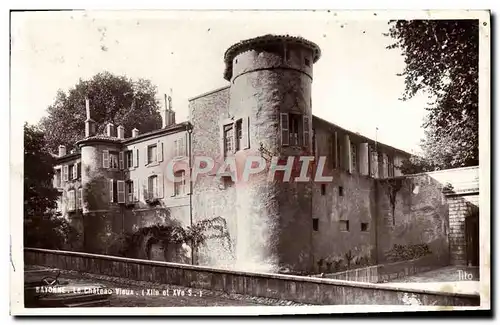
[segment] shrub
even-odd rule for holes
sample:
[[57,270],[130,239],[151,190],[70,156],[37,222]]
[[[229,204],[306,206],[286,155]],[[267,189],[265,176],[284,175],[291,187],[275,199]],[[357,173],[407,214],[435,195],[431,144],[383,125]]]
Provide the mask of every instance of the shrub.
[[389,261],[394,262],[401,261],[410,260],[422,257],[431,254],[431,252],[427,244],[403,245],[395,244],[392,249],[386,252],[386,257]]

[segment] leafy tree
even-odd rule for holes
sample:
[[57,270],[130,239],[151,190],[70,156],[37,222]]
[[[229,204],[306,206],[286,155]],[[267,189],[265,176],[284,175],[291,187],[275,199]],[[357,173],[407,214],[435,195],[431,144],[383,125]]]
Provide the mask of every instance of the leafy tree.
[[159,104],[156,98],[157,89],[149,80],[141,79],[134,81],[123,76],[117,76],[105,71],[93,76],[90,80],[80,80],[75,86],[66,92],[59,90],[53,104],[47,108],[48,116],[41,120],[40,125],[46,134],[47,145],[50,150],[55,152],[60,144],[65,145],[69,148],[73,147],[76,142],[84,137],[86,116],[85,99],[89,99],[92,120],[96,121],[98,133],[104,133],[105,125],[110,122],[116,125],[123,125],[125,129],[125,137],[131,136],[132,129],[137,128],[142,134],[161,127],[161,117],[159,111]]
[[59,192],[54,188],[52,182],[54,173],[53,168],[53,158],[47,150],[45,144],[44,133],[36,127],[25,124],[24,127],[24,244],[28,247],[40,247],[52,249],[64,249],[75,240],[78,235],[66,220],[60,217],[54,210],[57,205],[57,200],[59,196]]
[[54,159],[45,147],[45,141],[43,132],[36,127],[25,124],[24,127],[24,212],[25,216],[43,215],[52,209],[56,208],[57,201],[59,193],[53,186],[53,180],[54,172],[53,167]]
[[[428,165],[432,165],[434,169],[454,168],[478,164],[478,89],[479,20],[399,20],[390,22],[389,36],[396,41],[387,48],[391,49],[397,48],[401,50],[406,64],[404,70],[400,75],[405,78],[405,89],[402,99],[407,101],[420,91],[424,91],[428,94],[431,101],[427,107],[428,115],[424,124],[426,136],[421,145]],[[423,166],[424,170],[430,166]]]

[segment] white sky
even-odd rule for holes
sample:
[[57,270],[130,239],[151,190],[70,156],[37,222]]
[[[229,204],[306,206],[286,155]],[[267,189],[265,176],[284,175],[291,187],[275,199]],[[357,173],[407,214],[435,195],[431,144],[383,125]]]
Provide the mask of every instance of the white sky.
[[79,78],[87,79],[104,70],[129,77],[150,79],[159,89],[158,99],[162,102],[162,94],[173,88],[173,101],[177,121],[187,120],[187,99],[227,84],[223,77],[223,54],[228,47],[240,40],[270,33],[285,34],[304,37],[318,44],[322,51],[322,58],[314,65],[313,98],[313,114],[368,137],[375,138],[375,128],[378,127],[378,141],[409,151],[419,151],[418,142],[423,136],[422,124],[427,98],[421,95],[407,102],[398,100],[404,88],[403,78],[395,75],[403,70],[404,62],[398,50],[386,50],[386,46],[391,43],[391,39],[382,35],[388,28],[387,19],[367,14],[363,20],[348,16],[325,12],[175,12],[159,11],[123,12],[50,12],[12,13],[11,98],[11,110],[21,111],[28,122],[35,123],[46,114],[46,109],[53,101],[58,89],[66,90],[75,85]]

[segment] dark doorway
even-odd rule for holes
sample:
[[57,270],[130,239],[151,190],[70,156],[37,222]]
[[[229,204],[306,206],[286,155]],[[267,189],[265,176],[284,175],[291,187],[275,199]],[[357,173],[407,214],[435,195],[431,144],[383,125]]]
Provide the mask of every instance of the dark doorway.
[[466,250],[467,266],[479,266],[479,209],[477,206],[470,205],[468,209],[465,219],[465,232],[466,246]]

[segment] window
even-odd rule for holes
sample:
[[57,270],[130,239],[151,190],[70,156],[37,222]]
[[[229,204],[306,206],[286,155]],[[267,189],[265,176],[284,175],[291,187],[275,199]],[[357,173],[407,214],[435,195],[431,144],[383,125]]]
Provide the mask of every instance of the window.
[[55,170],[54,179],[55,177],[54,187],[59,188],[61,187],[61,169],[57,169]]
[[236,150],[240,150],[244,148],[243,139],[242,120],[238,120],[235,124],[236,142]]
[[379,152],[378,155],[378,165],[379,176],[380,178],[384,178],[384,171],[383,166],[384,168],[384,157],[383,153]]
[[118,180],[117,183],[117,202],[120,203],[125,203],[125,181],[121,180]]
[[148,199],[152,199],[156,197],[156,195],[158,187],[158,179],[156,175],[155,175],[148,177],[148,190],[147,197]]
[[133,151],[131,150],[129,150],[125,152],[125,168],[132,168],[133,166]]
[[355,143],[351,143],[351,157],[352,169],[353,173],[355,170],[357,173],[357,146]]
[[76,163],[72,165],[69,165],[68,168],[68,178],[72,180],[75,180],[79,178],[81,174],[81,163]]
[[75,179],[74,174],[75,168],[74,170],[74,165],[69,165],[68,168],[68,174],[70,178],[71,179]]
[[139,165],[139,149],[135,149],[133,150],[135,155],[134,159],[133,164],[134,162],[134,167],[138,167]]
[[318,231],[319,225],[319,219],[315,218],[313,218],[313,229],[314,231]]
[[234,143],[233,124],[224,126],[224,152],[226,157],[233,152],[234,147]]
[[119,156],[118,152],[109,152],[109,168],[116,169],[120,168],[119,167]]
[[326,193],[326,184],[321,184],[321,195],[325,195]]
[[289,128],[290,138],[289,142],[291,146],[299,146],[299,136],[300,132],[299,131],[300,119],[300,115],[296,114],[289,114]]
[[127,201],[128,203],[135,202],[136,200],[135,198],[134,185],[133,181],[128,181],[126,184],[126,193]]
[[75,206],[75,190],[70,190],[67,192],[68,206],[68,210],[70,211],[74,211],[76,207]]
[[284,146],[302,146],[308,147],[310,142],[310,121],[309,117],[301,114],[281,113],[280,115],[281,137],[281,144]]
[[367,232],[369,228],[369,224],[367,223],[361,223],[361,231],[363,232]]
[[339,141],[339,137],[337,133],[336,139],[337,149],[337,167],[340,169],[344,168],[345,162],[342,160],[346,158],[344,157],[343,156],[343,150],[342,141]]
[[147,163],[149,164],[153,163],[157,161],[157,145],[155,144],[147,147]]
[[307,58],[305,58],[304,61],[305,65],[309,67],[310,67],[310,60]]
[[335,131],[335,133],[331,135],[331,146],[332,164],[332,168],[337,169],[338,167],[338,141],[337,134]]
[[388,165],[387,163],[388,169],[388,177],[394,177],[394,158],[392,156],[388,156]]
[[344,194],[344,190],[342,186],[339,186],[339,196],[343,196]]
[[174,174],[176,181],[174,184],[174,196],[178,196],[186,194],[187,192],[186,188],[187,184],[186,183],[185,172],[183,169],[182,171],[178,171],[174,173]]
[[349,221],[347,220],[340,220],[339,224],[340,226],[340,231],[343,231],[348,232],[349,230]]
[[117,201],[116,184],[115,180],[111,179],[109,181],[109,198],[110,202],[115,202]]
[[233,122],[228,122],[224,123],[222,131],[223,133],[223,144],[222,142],[224,156],[226,157],[240,150],[244,150],[250,148],[249,129],[249,117],[243,117]]
[[185,138],[181,138],[174,141],[174,147],[175,151],[174,155],[177,157],[184,157],[187,155],[186,152]]
[[68,181],[68,169],[69,169],[68,165],[64,165],[63,168],[63,181]]
[[78,198],[78,203],[79,209],[83,209],[84,204],[83,195],[83,189],[80,187],[78,190],[77,194]]

